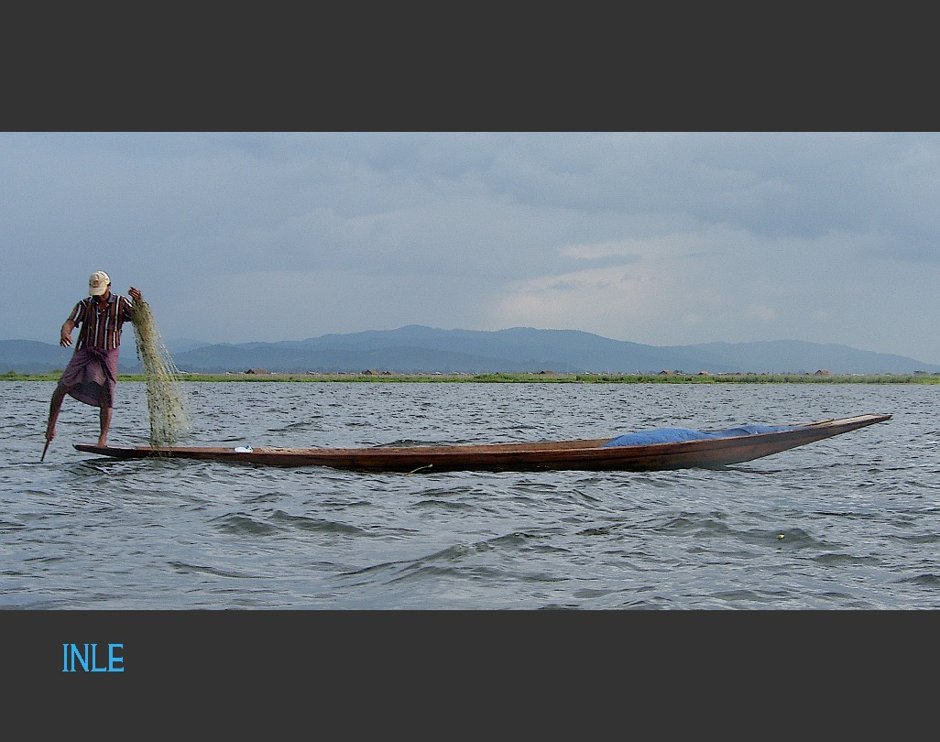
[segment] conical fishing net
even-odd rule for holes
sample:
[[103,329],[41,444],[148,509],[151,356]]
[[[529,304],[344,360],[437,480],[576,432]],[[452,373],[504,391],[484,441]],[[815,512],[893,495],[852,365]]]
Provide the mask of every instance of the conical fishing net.
[[180,373],[162,339],[156,325],[150,306],[144,299],[136,303],[133,322],[138,356],[145,373],[148,409],[150,421],[150,446],[154,447],[174,445],[190,428],[180,388]]

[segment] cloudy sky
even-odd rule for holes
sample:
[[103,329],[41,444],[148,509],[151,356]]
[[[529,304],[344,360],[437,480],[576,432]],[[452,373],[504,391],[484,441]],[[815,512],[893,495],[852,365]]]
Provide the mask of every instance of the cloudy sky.
[[221,342],[276,341],[418,324],[449,329],[493,330],[516,326],[583,330],[616,339],[659,345],[789,339],[834,343],[940,364],[940,133],[893,132],[817,133],[465,132],[320,132],[134,133],[0,132],[0,248],[2,252],[0,338],[57,342],[59,328],[95,270],[106,270],[120,294],[133,285],[144,291],[164,338]]

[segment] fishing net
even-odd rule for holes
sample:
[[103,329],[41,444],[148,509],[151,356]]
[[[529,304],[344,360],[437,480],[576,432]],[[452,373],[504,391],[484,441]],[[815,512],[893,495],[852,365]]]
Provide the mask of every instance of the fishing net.
[[151,308],[145,300],[135,303],[134,325],[137,353],[145,374],[148,409],[150,422],[150,446],[154,447],[174,445],[190,428],[180,387],[180,373],[162,339],[156,325]]

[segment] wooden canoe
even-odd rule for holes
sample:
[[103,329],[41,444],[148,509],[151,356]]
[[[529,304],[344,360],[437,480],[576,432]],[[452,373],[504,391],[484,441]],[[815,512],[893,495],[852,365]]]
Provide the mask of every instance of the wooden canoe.
[[191,447],[101,447],[89,444],[73,444],[77,450],[122,459],[157,458],[182,458],[231,463],[288,467],[307,466],[324,466],[340,469],[371,472],[511,471],[578,470],[613,470],[642,471],[690,468],[714,468],[753,460],[890,419],[888,414],[867,414],[858,416],[789,425],[779,431],[653,444],[604,446],[616,439],[610,438],[524,443],[502,443],[479,445],[416,446],[405,447],[381,446],[362,448]]

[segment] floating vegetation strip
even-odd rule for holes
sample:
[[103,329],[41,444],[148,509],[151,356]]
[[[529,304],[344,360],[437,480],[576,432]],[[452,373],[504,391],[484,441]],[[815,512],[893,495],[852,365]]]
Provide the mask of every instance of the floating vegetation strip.
[[[685,374],[663,375],[656,374],[578,373],[548,375],[537,373],[502,373],[448,374],[396,373],[380,376],[334,372],[277,372],[261,375],[241,373],[179,372],[178,382],[353,382],[376,383],[426,382],[433,383],[619,383],[726,384],[730,383],[775,384],[799,383],[807,384],[940,384],[940,374],[902,373],[867,374],[834,374],[830,376],[817,376],[810,374],[767,374],[763,373],[699,375]],[[62,370],[44,373],[22,373],[14,371],[0,373],[0,381],[55,381],[61,376]],[[147,381],[145,375],[133,373],[121,373],[118,378],[123,381]]]

